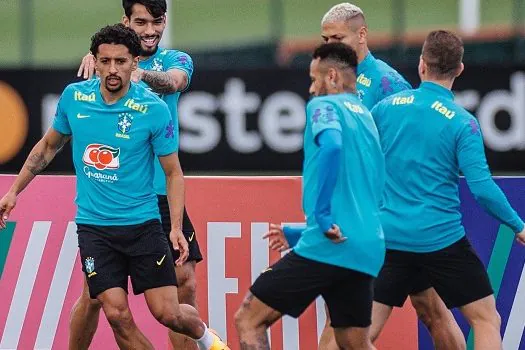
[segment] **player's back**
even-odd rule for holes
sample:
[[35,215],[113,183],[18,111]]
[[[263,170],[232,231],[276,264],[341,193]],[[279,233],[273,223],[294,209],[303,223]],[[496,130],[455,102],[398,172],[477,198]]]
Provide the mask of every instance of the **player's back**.
[[357,90],[363,104],[370,110],[379,102],[385,98],[396,93],[412,88],[408,82],[393,68],[383,61],[374,57],[372,53],[368,53],[364,60],[359,63],[357,70],[358,75],[357,80]]
[[[303,208],[307,218],[307,228],[295,249],[299,254],[311,259],[352,269],[370,274],[375,276],[383,262],[384,244],[379,217],[379,207],[384,179],[384,159],[379,142],[377,130],[369,111],[354,94],[340,94],[317,97],[309,102],[307,109],[307,122],[304,143],[303,190]],[[330,123],[337,123],[342,136],[341,162],[335,188],[331,202],[331,213],[334,221],[348,240],[340,244],[335,244],[324,236],[315,219],[314,213],[319,191],[318,185],[319,177],[319,155],[320,149],[315,139],[316,129],[330,127]]]
[[388,249],[424,252],[437,250],[449,245],[460,239],[464,234],[461,220],[458,184],[459,180],[459,167],[457,157],[457,141],[466,124],[477,130],[477,123],[471,115],[453,101],[453,95],[450,90],[430,82],[423,82],[419,89],[405,91],[389,97],[377,105],[372,111],[378,129],[386,163],[386,180],[381,211],[381,218]]

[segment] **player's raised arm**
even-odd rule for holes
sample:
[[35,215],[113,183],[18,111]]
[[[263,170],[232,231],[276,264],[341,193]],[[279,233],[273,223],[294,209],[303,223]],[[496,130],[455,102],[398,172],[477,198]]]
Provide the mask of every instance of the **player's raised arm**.
[[477,120],[473,119],[467,120],[458,137],[457,154],[460,169],[463,173],[467,181],[469,187],[477,202],[488,212],[493,216],[510,227],[517,234],[524,231],[524,224],[522,220],[511,206],[506,197],[497,184],[493,180],[486,159],[485,155],[482,135]]
[[54,158],[56,154],[71,137],[61,133],[51,127],[44,136],[33,148],[25,162],[15,181],[8,192],[0,201],[0,228],[5,228],[5,224],[11,211],[16,206],[16,198],[27,186],[34,178],[34,177],[42,172]]
[[163,64],[165,71],[159,71],[138,69],[134,74],[133,77],[137,82],[141,80],[145,83],[155,92],[159,94],[169,94],[186,90],[189,86],[194,69],[192,60],[190,56],[184,52],[172,50],[166,50],[163,54]]
[[135,80],[139,81],[140,80],[144,81],[154,92],[161,94],[168,94],[184,90],[187,86],[189,81],[188,76],[185,72],[179,69],[174,69],[164,72],[150,71],[137,68]]

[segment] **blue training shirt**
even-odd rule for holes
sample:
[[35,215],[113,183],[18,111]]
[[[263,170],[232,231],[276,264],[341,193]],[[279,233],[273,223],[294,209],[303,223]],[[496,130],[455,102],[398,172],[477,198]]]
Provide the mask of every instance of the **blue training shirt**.
[[[188,78],[188,82],[185,90],[189,88],[194,69],[191,57],[186,53],[181,51],[164,49],[159,47],[155,54],[144,60],[139,61],[139,68],[150,71],[165,72],[173,69],[177,69],[185,72]],[[166,103],[171,112],[171,116],[173,121],[175,138],[178,150],[179,142],[179,130],[178,107],[178,101],[182,91],[178,91],[174,93],[159,95]],[[154,189],[157,194],[166,195],[166,181],[164,173],[159,161],[155,159],[155,170]],[[141,80],[140,84],[150,90],[149,86]]]
[[166,103],[149,91],[138,84],[132,83],[127,94],[114,104],[109,105],[105,103],[100,92],[100,78],[68,85],[61,95],[52,127],[59,133],[72,136],[72,150],[77,182],[77,194],[76,198],[77,210],[76,223],[105,226],[138,224],[151,219],[160,219],[156,195],[153,189],[154,161],[158,156],[165,156],[177,151],[175,127]]
[[370,51],[365,58],[357,65],[357,83],[356,85],[359,96],[363,104],[370,110],[380,101],[389,96],[398,92],[412,88],[410,85],[398,72],[383,61],[375,58]]
[[423,82],[418,89],[401,92],[382,101],[371,111],[378,129],[383,150],[385,155],[387,176],[381,211],[381,218],[388,249],[416,252],[430,252],[442,249],[461,239],[465,234],[461,221],[459,191],[459,182],[460,170],[464,174],[471,190],[480,203],[492,214],[518,232],[523,229],[523,222],[512,208],[499,188],[492,180],[485,156],[481,131],[477,120],[467,111],[455,103],[452,92],[441,85],[430,82]]
[[[385,247],[383,234],[379,220],[379,206],[384,180],[384,159],[379,142],[377,130],[369,111],[354,94],[339,94],[313,98],[307,105],[307,117],[304,141],[303,190],[303,209],[307,219],[307,225],[294,249],[297,254],[309,259],[350,269],[376,276],[383,264]],[[337,181],[331,199],[331,217],[347,239],[344,243],[334,243],[325,236],[316,220],[315,213],[319,192],[319,158],[320,148],[317,142],[317,136],[324,131],[333,129],[340,132],[342,137],[340,165],[338,169],[330,169],[337,172]]]

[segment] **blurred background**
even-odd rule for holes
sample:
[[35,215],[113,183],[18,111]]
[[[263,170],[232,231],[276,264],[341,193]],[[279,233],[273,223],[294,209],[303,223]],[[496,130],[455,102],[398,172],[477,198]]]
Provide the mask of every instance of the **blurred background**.
[[[186,174],[300,174],[302,160],[302,136],[304,124],[304,107],[308,97],[308,68],[311,50],[320,42],[320,21],[325,12],[340,1],[326,0],[168,0],[168,25],[163,46],[188,52],[194,59],[195,71],[190,90],[182,95],[179,104],[181,136],[181,158]],[[365,0],[353,2],[364,10],[369,27],[369,46],[374,54],[400,71],[414,86],[418,86],[417,66],[422,42],[429,30],[443,28],[456,30],[465,40],[465,73],[456,81],[455,90],[457,100],[479,118],[484,135],[489,164],[496,175],[525,174],[525,12],[525,0]],[[18,170],[32,147],[50,125],[60,93],[67,84],[78,80],[76,73],[81,60],[88,50],[91,35],[102,26],[120,21],[123,13],[120,0],[0,0],[0,142],[0,173],[12,173]],[[48,173],[73,173],[69,145],[49,166]]]

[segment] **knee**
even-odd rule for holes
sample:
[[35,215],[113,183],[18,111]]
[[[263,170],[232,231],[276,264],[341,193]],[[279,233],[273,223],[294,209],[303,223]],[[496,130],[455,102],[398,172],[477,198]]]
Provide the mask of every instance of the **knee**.
[[167,327],[171,329],[181,329],[183,324],[182,319],[182,314],[178,311],[171,308],[166,308],[159,312],[157,312],[153,315],[158,322]]
[[127,305],[112,305],[110,306],[105,306],[104,311],[109,324],[114,329],[121,329],[130,327],[133,323],[132,313]]
[[472,327],[477,327],[480,325],[489,325],[494,328],[499,330],[501,327],[501,317],[497,310],[491,310],[489,313],[489,311],[481,313],[479,313],[474,316],[470,318],[469,323],[470,323]]
[[424,301],[413,298],[412,303],[416,311],[418,317],[429,329],[433,327],[440,327],[440,325],[448,323],[452,317],[448,309],[443,304],[433,303],[429,301]]
[[180,281],[178,288],[179,303],[183,304],[187,304],[191,305],[195,307],[196,305],[196,295],[197,283],[196,279],[194,275],[192,275]]
[[251,314],[250,310],[243,305],[237,310],[234,316],[234,321],[236,329],[239,333],[243,333],[250,330],[254,330],[260,327],[261,325],[255,322],[256,318]]

